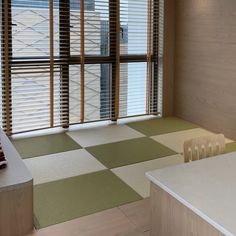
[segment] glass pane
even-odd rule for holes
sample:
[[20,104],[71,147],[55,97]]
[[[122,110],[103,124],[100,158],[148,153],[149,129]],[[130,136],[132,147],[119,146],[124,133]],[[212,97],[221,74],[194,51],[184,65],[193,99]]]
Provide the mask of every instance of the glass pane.
[[20,67],[12,69],[12,122],[13,132],[18,132],[36,129],[49,127],[50,121],[50,72],[49,68],[42,68],[38,67],[38,69]]
[[132,0],[120,0],[121,4],[120,8],[121,14],[120,18],[121,30],[121,55],[134,54],[147,54],[147,20],[148,4],[148,0],[138,0],[140,1]]
[[78,9],[76,4],[75,2],[71,2],[70,5],[71,10],[70,11],[70,48],[70,53],[72,56],[75,55],[79,56],[80,54],[80,36],[81,38],[80,29],[80,9]]
[[91,65],[86,65],[85,68],[85,121],[91,121],[95,120],[106,119],[110,117],[110,102],[111,98],[110,91],[110,65],[108,64],[93,64]]
[[[85,55],[108,55],[109,43],[109,0],[97,0],[95,1],[85,1],[84,23],[85,45]],[[74,2],[71,2],[70,22],[71,26],[71,31],[70,35],[71,39],[71,55],[75,55],[80,56],[80,39],[81,35],[80,28],[80,10],[78,7],[78,3]]]
[[[90,64],[85,66],[85,86],[84,90],[85,94],[84,103],[84,113],[85,121],[93,121],[102,119],[106,119],[110,117],[110,102],[111,98],[110,91],[111,91],[110,84],[110,64]],[[70,68],[70,123],[80,123],[80,88],[80,65],[71,65]]]
[[70,123],[80,123],[80,65],[70,65],[69,70],[69,111]]
[[23,1],[13,1],[12,8],[12,37],[13,53],[13,57],[31,57],[38,56],[36,57],[49,56],[50,51],[49,44],[50,46],[49,37],[49,1],[37,0],[27,2],[26,7]]
[[141,63],[122,63],[121,66],[121,74],[120,97],[120,117],[128,116],[141,115],[146,114],[146,85],[147,67],[147,63],[143,62]]
[[85,24],[84,28],[85,32],[85,55],[108,55],[109,43],[109,1],[107,0],[95,0],[95,7],[94,11],[85,10],[85,21],[84,19]]

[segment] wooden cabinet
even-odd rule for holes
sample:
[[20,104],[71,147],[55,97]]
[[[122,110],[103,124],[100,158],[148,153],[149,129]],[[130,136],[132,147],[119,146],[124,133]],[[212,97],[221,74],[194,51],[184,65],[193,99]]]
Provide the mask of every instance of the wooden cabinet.
[[33,227],[33,180],[28,170],[21,159],[19,155],[10,141],[1,129],[0,136],[2,145],[8,164],[7,168],[0,171],[0,236],[23,236],[32,231]]
[[162,189],[156,185],[152,183],[151,186],[151,236],[191,236],[189,235],[198,236],[223,236],[223,234],[221,233],[211,225],[205,221],[184,205]]

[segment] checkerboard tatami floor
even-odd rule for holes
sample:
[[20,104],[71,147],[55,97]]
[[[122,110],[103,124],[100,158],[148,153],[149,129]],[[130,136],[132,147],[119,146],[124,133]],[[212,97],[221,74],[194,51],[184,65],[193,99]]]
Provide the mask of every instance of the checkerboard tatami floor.
[[[82,129],[61,134],[48,135],[39,137],[14,140],[13,143],[31,172],[34,179],[34,206],[35,224],[36,228],[43,228],[50,225],[56,224],[87,215],[107,209],[119,206],[145,198],[149,196],[149,183],[145,177],[145,172],[156,169],[178,164],[183,162],[182,150],[184,140],[209,134],[210,132],[186,121],[177,118],[172,117],[168,118],[158,118],[119,125],[112,125],[94,128]],[[228,151],[236,151],[236,144],[231,140],[226,139]]]

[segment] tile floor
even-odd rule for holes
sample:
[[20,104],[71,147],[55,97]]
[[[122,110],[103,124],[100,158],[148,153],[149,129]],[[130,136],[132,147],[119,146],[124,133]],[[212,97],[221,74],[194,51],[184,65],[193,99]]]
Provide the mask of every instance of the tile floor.
[[[34,203],[35,225],[39,230],[36,235],[49,235],[42,232],[54,231],[59,233],[54,235],[71,235],[63,234],[62,225],[70,225],[72,232],[74,227],[76,232],[82,230],[80,235],[120,235],[125,236],[137,235],[137,228],[145,228],[145,230],[138,231],[140,235],[148,235],[148,228],[139,224],[135,227],[135,221],[142,220],[131,211],[135,212],[135,207],[129,210],[130,202],[132,207],[136,205],[138,200],[145,199],[149,196],[149,183],[145,177],[145,172],[172,165],[183,163],[182,149],[184,140],[209,134],[210,132],[195,125],[177,118],[171,117],[167,118],[158,118],[118,125],[113,124],[108,126],[75,130],[66,133],[49,135],[38,137],[12,140],[34,178]],[[87,232],[83,228],[83,222],[89,221],[93,222],[96,217],[101,217],[101,221],[106,221],[111,214],[120,219],[120,223],[113,222],[117,228],[116,234],[102,234],[105,229],[108,233],[112,227],[112,223],[100,228],[100,233],[93,234],[93,228],[89,228]],[[227,139],[227,151],[236,151],[236,143]],[[126,231],[119,232],[121,226]],[[105,210],[104,214],[96,213]],[[134,216],[135,219],[125,219]],[[145,216],[141,213],[141,218]],[[79,222],[77,227],[76,222]]]

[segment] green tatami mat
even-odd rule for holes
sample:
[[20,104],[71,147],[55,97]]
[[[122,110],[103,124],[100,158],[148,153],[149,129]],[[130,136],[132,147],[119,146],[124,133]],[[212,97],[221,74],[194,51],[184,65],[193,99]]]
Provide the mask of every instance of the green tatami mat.
[[123,182],[110,171],[106,170],[104,171],[96,172],[89,174],[83,175],[62,180],[39,185],[34,186],[34,204],[35,224],[36,228],[43,228],[51,225],[56,224],[104,210],[142,199],[136,192]]
[[172,117],[169,117],[165,118],[157,118],[149,120],[142,121],[130,123],[126,124],[130,127],[148,136],[151,136],[163,134],[180,131],[190,129],[198,128],[198,126],[189,122],[183,120],[178,118]]
[[114,168],[122,166],[136,163],[146,161],[176,154],[177,153],[168,148],[149,138],[145,137],[144,138],[140,138],[129,140],[101,145],[86,148],[88,152],[89,152],[95,157],[104,165],[109,168]]
[[236,150],[236,142],[232,142],[234,143],[230,143],[226,144],[226,153],[235,152]]
[[39,156],[47,155],[57,153],[79,149],[82,147],[67,135],[68,134],[62,133],[58,133],[60,134],[56,134],[43,136],[28,138],[14,140],[12,141],[17,150],[22,158],[24,159]]

